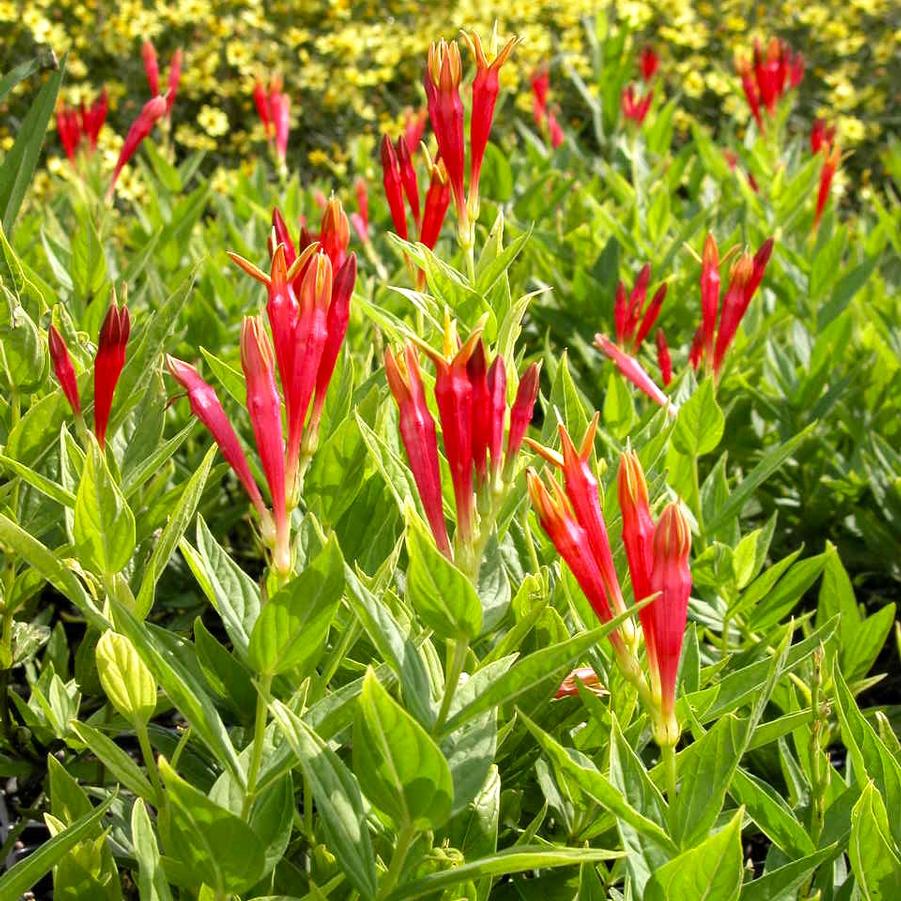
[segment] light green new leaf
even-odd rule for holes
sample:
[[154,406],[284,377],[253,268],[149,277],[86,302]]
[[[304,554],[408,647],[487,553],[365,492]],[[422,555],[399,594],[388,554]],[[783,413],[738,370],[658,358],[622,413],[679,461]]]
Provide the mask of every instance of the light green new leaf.
[[85,566],[102,575],[109,575],[119,572],[129,561],[134,550],[136,537],[134,516],[123,494],[110,473],[98,444],[92,438],[86,457],[76,498],[73,533],[79,553]]
[[108,630],[98,640],[95,650],[96,663],[100,682],[109,700],[120,714],[131,722],[147,723],[155,711],[157,697],[156,684],[152,674],[139,655],[131,641],[124,635]]
[[672,435],[672,442],[679,452],[690,457],[698,457],[711,452],[718,446],[723,434],[725,423],[725,417],[716,400],[712,378],[705,378],[688,400],[680,407]]
[[453,800],[453,784],[449,766],[441,750],[419,724],[384,690],[370,667],[365,676],[353,733],[353,756],[354,768],[365,794],[376,807],[391,818],[398,828],[412,827],[418,830],[438,829],[449,817]]
[[344,588],[344,561],[336,539],[332,535],[323,548],[300,575],[286,585],[263,607],[250,637],[248,656],[250,665],[259,673],[273,675],[295,669],[305,675],[314,664],[325,648],[327,636]]
[[891,837],[885,803],[872,781],[867,784],[852,811],[849,850],[852,868],[863,896],[869,901],[893,901],[901,897],[901,859]]
[[689,898],[710,901],[735,901],[739,896],[743,879],[741,833],[741,824],[744,810],[739,809],[727,825],[720,831],[710,836],[696,846],[684,852],[656,871],[648,883],[644,897],[646,901],[684,901]]
[[131,828],[134,853],[138,863],[138,873],[137,884],[139,896],[143,901],[171,901],[172,897],[167,879],[161,863],[156,837],[149,817],[143,802],[139,798],[132,807]]

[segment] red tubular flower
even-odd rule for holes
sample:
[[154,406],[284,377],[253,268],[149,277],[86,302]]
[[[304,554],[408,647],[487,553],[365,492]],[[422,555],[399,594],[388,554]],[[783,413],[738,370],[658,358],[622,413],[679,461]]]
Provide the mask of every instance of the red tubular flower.
[[480,38],[474,30],[463,34],[476,61],[476,73],[472,86],[472,108],[470,126],[469,205],[475,219],[478,211],[480,172],[491,129],[499,87],[499,71],[518,42],[518,38],[512,38],[496,54],[490,63],[483,50]]
[[687,619],[687,611],[692,582],[689,560],[691,541],[690,527],[680,504],[676,502],[668,505],[661,514],[654,534],[651,582],[652,589],[661,594],[646,609],[653,610],[652,625],[656,667],[656,680],[652,669],[652,678],[659,687],[661,702],[661,722],[655,730],[655,737],[660,745],[673,745],[678,741],[679,729],[675,716],[675,699],[676,683]]
[[670,408],[669,402],[665,394],[654,382],[636,358],[624,352],[605,335],[598,333],[595,337],[595,346],[614,362],[624,377],[654,401],[665,408]]
[[639,96],[634,85],[630,84],[623,89],[621,96],[621,109],[624,117],[633,121],[639,126],[643,124],[653,99],[653,89],[649,90],[643,96]]
[[357,272],[357,259],[355,253],[351,253],[347,258],[335,277],[333,282],[331,299],[327,315],[327,336],[322,353],[317,374],[313,412],[311,418],[313,432],[317,431],[328,388],[332,377],[340,350],[345,338],[349,321],[350,303],[355,284]]
[[547,63],[541,63],[532,74],[530,80],[533,98],[533,117],[537,126],[543,127],[548,111],[548,97],[550,85],[549,69]]
[[471,385],[472,407],[472,453],[476,476],[476,481],[479,488],[486,483],[487,475],[488,450],[491,442],[493,413],[491,392],[488,383],[488,370],[484,346],[481,340],[476,344],[467,364],[467,373]]
[[614,321],[617,343],[636,352],[653,327],[658,317],[667,292],[667,282],[660,285],[648,304],[646,301],[651,272],[650,264],[645,264],[640,271],[627,301],[625,284],[618,282],[614,304]]
[[[622,516],[622,538],[632,583],[632,590],[637,603],[653,593],[652,582],[654,525],[649,505],[647,486],[641,464],[636,454],[630,450],[622,454],[617,477],[619,503]],[[652,673],[656,671],[656,651],[652,603],[638,610],[644,636],[649,664]]]
[[447,42],[443,40],[430,46],[424,82],[431,125],[437,139],[440,154],[445,166],[460,219],[466,220],[464,189],[464,112],[459,90],[462,73],[462,65],[458,46],[455,41]]
[[80,417],[81,409],[77,380],[67,346],[62,336],[55,326],[51,324],[48,333],[49,350],[55,375],[74,414]]
[[187,392],[192,411],[209,431],[219,447],[226,461],[232,468],[262,520],[266,521],[268,514],[238,438],[221,404],[214,388],[202,379],[195,367],[166,354],[166,364],[171,374]]
[[290,385],[291,407],[288,413],[287,467],[289,485],[295,485],[306,414],[315,389],[319,368],[328,336],[328,312],[332,296],[332,268],[327,254],[317,250],[304,275],[300,296],[298,320],[295,329],[294,352]]
[[651,81],[658,70],[659,64],[659,59],[654,49],[650,46],[645,46],[641,51],[639,61],[641,76],[646,83]]
[[451,201],[451,191],[448,177],[443,161],[438,160],[431,166],[429,187],[426,194],[421,228],[419,238],[420,242],[430,249],[434,248],[440,234]]
[[88,108],[83,108],[80,114],[82,136],[87,139],[90,150],[95,150],[100,132],[105,122],[108,110],[108,93],[105,86],[93,103]]
[[[436,367],[435,395],[441,424],[444,447],[452,478],[457,514],[457,533],[464,542],[468,542],[472,531],[474,511],[473,498],[472,386],[467,372],[467,365],[481,336],[478,329],[454,354],[447,359],[437,354],[431,354]],[[448,331],[447,340],[448,347],[453,343],[452,332]]]
[[120,309],[114,302],[108,310],[100,331],[97,351],[94,364],[94,431],[101,449],[104,447],[114,392],[125,362],[126,348],[130,332],[130,319],[127,307],[123,305]]
[[553,111],[548,113],[548,129],[551,142],[552,148],[557,149],[565,141],[565,134],[556,117]]
[[282,573],[289,572],[290,566],[289,530],[287,515],[285,466],[280,399],[275,379],[273,353],[269,338],[261,321],[256,317],[245,317],[241,334],[241,362],[246,384],[246,405],[253,429],[258,452],[270,492],[276,529],[274,563],[277,570]]
[[658,329],[656,335],[657,358],[662,380],[664,387],[668,387],[672,381],[672,363],[670,353],[663,329]]
[[[570,570],[601,622],[609,622],[613,617],[604,589],[602,577],[591,551],[587,534],[571,514],[556,482],[551,481],[554,498],[548,491],[543,481],[531,468],[526,471],[529,496],[541,526]],[[623,642],[619,630],[615,630],[608,635],[617,650],[623,650]]]
[[773,250],[774,242],[772,237],[763,243],[753,258],[748,254],[742,255],[733,267],[730,276],[730,283],[720,315],[713,361],[714,373],[718,375],[727,351],[755,293],[761,282]]
[[400,136],[396,143],[396,153],[402,186],[416,226],[418,230],[421,226],[421,221],[418,180],[411,154],[404,138]]
[[567,496],[579,523],[586,532],[591,550],[599,569],[605,590],[616,615],[626,610],[615,566],[599,498],[599,487],[590,462],[599,415],[595,414],[577,450],[563,424],[558,426],[561,442],[564,483]]
[[813,154],[818,153],[825,148],[828,149],[832,144],[835,138],[836,130],[834,126],[828,126],[823,118],[816,118],[811,129],[810,140],[810,147]]
[[395,148],[388,135],[384,135],[381,144],[381,157],[383,176],[383,184],[394,227],[395,233],[405,241],[408,237],[407,224],[403,193],[403,186],[400,167]]
[[491,462],[492,471],[496,479],[501,470],[503,459],[503,443],[507,405],[506,400],[506,370],[503,356],[497,355],[491,365],[487,374],[487,382],[490,401],[490,430],[488,444]]
[[116,182],[123,168],[130,160],[144,139],[148,137],[157,121],[166,114],[166,99],[160,96],[156,96],[145,104],[136,120],[132,124],[127,134],[114,170],[108,193],[111,197]]
[[434,420],[428,408],[415,348],[408,343],[402,356],[396,358],[389,348],[386,352],[385,365],[388,384],[399,409],[400,434],[425,513],[438,548],[450,559],[451,551],[443,511],[437,438]]
[[57,111],[56,115],[57,131],[66,156],[69,160],[74,162],[81,140],[81,131],[78,116],[75,110],[61,105]]
[[658,288],[643,313],[643,315],[634,340],[634,348],[636,352],[650,332],[656,322],[666,296],[668,284],[664,282]]
[[841,161],[841,152],[839,146],[833,142],[831,146],[824,151],[824,160],[820,175],[814,220],[814,230],[818,227],[829,199],[832,181]]
[[791,58],[789,69],[789,81],[792,88],[797,88],[803,79],[806,63],[803,55],[798,51]]
[[701,302],[701,349],[704,357],[708,362],[712,359],[714,336],[719,308],[720,283],[718,246],[713,235],[708,233],[704,245],[700,280]]
[[526,369],[520,379],[515,399],[510,411],[510,422],[505,461],[505,474],[508,478],[512,473],[512,467],[521,446],[532,417],[539,389],[540,364],[532,363]]
[[166,96],[166,116],[170,115],[175,101],[180,81],[183,56],[182,48],[175,49],[175,51],[170,62],[168,81],[168,88]]
[[285,264],[287,268],[291,268],[296,258],[296,249],[288,228],[287,224],[281,212],[278,208],[273,208],[272,215],[272,226],[275,237],[275,243],[270,249],[270,258],[274,257],[275,251],[279,244],[284,246]]
[[269,106],[268,91],[260,79],[257,79],[254,85],[253,92],[253,99],[258,115],[263,126],[268,139],[271,139],[273,122],[271,118]]
[[357,177],[354,184],[354,188],[357,205],[357,210],[350,217],[350,221],[359,238],[362,243],[368,243],[369,239],[369,220],[368,197],[368,190],[366,181],[361,177]]
[[760,99],[751,64],[744,58],[736,57],[735,66],[741,80],[742,88],[750,110],[759,130],[763,131],[764,127],[760,106]]
[[141,52],[143,63],[151,97],[155,97],[160,94],[159,85],[159,70],[157,56],[154,46],[150,40],[145,40],[142,45]]
[[423,137],[428,118],[428,110],[424,107],[415,112],[411,107],[406,107],[405,114],[404,138],[408,152],[411,156],[415,154]]
[[336,273],[343,266],[346,259],[350,240],[350,228],[349,221],[339,198],[333,196],[328,202],[322,216],[319,241],[322,249],[327,253],[332,265],[332,271]]

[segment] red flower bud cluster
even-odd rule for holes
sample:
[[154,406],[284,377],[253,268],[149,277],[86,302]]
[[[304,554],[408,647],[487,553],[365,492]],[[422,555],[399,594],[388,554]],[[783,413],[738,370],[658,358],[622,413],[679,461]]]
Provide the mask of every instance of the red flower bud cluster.
[[[445,454],[450,469],[456,508],[455,545],[458,551],[472,542],[476,527],[476,493],[480,510],[490,508],[490,502],[514,476],[514,463],[525,436],[537,396],[539,365],[530,364],[520,379],[514,402],[508,409],[506,369],[502,356],[489,361],[479,326],[463,344],[458,341],[454,327],[448,325],[443,355],[422,344],[436,369],[434,394],[440,421]],[[428,406],[416,346],[408,341],[402,352],[386,351],[386,376],[399,410],[401,438],[433,536],[439,549],[449,557],[453,557],[443,511],[437,436],[434,421]]]
[[499,71],[518,42],[518,38],[512,38],[500,49],[495,35],[493,41],[494,46],[491,60],[485,52],[478,34],[465,31],[463,36],[476,62],[476,71],[472,84],[472,106],[470,118],[469,175],[468,195],[464,184],[465,174],[464,108],[460,95],[462,64],[459,48],[456,41],[433,43],[429,50],[424,82],[430,121],[437,140],[440,157],[445,167],[461,228],[461,235],[469,229],[469,222],[478,219],[480,173],[489,137],[499,90]]
[[640,127],[643,123],[650,109],[653,100],[654,90],[651,84],[659,68],[659,58],[652,47],[646,45],[640,53],[638,61],[640,76],[646,87],[644,93],[639,93],[640,87],[634,83],[630,83],[623,88],[620,99],[622,113],[625,118],[634,122]]
[[841,161],[841,151],[836,139],[836,126],[827,126],[824,120],[817,118],[814,123],[811,131],[810,140],[811,151],[815,154],[822,153],[823,157],[823,164],[820,175],[813,225],[814,229],[818,227],[829,199],[832,181]]
[[92,153],[96,148],[99,134],[105,122],[108,110],[108,94],[105,86],[93,103],[87,106],[83,103],[77,108],[61,105],[56,114],[57,130],[67,158],[74,162],[80,148]]
[[[302,451],[309,457],[315,448],[325,397],[347,329],[350,301],[356,278],[356,254],[348,254],[349,224],[339,201],[333,198],[325,206],[318,243],[312,241],[298,251],[278,210],[273,211],[273,233],[270,243],[271,268],[268,275],[235,253],[229,256],[246,272],[267,286],[268,296],[266,311],[272,338],[259,317],[246,317],[242,330],[241,357],[247,390],[247,406],[261,463],[271,495],[273,515],[268,514],[237,437],[214,391],[191,365],[168,356],[169,370],[187,391],[194,414],[206,425],[248,494],[262,521],[264,538],[274,546],[273,563],[281,574],[290,571],[288,511],[297,504]],[[283,431],[281,411],[282,397],[286,411],[287,433]]]
[[[119,307],[114,298],[101,327],[94,362],[94,432],[102,450],[105,446],[106,438],[114,394],[125,362],[127,345],[130,334],[130,317],[126,306]],[[54,373],[73,412],[80,423],[82,411],[76,375],[67,346],[60,332],[51,324],[48,337],[49,349]]]
[[717,244],[712,234],[707,235],[703,252],[700,281],[701,299],[701,323],[694,337],[689,356],[690,363],[696,370],[701,364],[711,369],[718,378],[726,354],[755,293],[761,283],[774,246],[773,238],[766,239],[753,257],[747,252],[741,254],[731,268],[729,283],[725,296],[720,305],[720,262]]
[[773,36],[764,51],[759,40],[755,41],[752,61],[736,55],[735,67],[741,81],[746,100],[759,129],[764,131],[763,108],[771,117],[775,112],[778,101],[792,88],[797,88],[803,79],[805,63],[802,53],[794,53],[788,43]]
[[647,296],[651,272],[650,264],[646,264],[639,273],[631,293],[628,297],[625,285],[621,280],[617,286],[614,307],[614,324],[617,343],[634,354],[638,352],[643,342],[653,327],[658,317],[667,293],[667,282],[662,282],[648,303]]
[[[142,57],[151,97],[156,97],[160,95],[160,74],[156,50],[151,41],[145,40],[142,46]],[[165,98],[166,102],[166,115],[169,116],[176,97],[181,75],[183,52],[179,47],[174,52],[170,62]]]
[[543,62],[533,73],[530,79],[533,101],[533,119],[540,130],[545,133],[553,148],[558,148],[565,139],[565,135],[554,110],[549,107],[548,98],[550,87],[549,66]]

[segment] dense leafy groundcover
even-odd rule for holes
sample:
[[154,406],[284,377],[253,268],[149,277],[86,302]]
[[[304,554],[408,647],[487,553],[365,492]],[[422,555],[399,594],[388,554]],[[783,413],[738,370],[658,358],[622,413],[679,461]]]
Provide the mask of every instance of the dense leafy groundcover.
[[[585,22],[586,57],[570,72],[582,135],[568,126],[538,69],[531,117],[494,100],[496,69],[517,67],[520,47],[467,33],[422,55],[430,122],[422,148],[393,129],[355,183],[308,184],[291,172],[279,81],[262,82],[257,108],[272,142],[272,156],[206,174],[202,156],[170,140],[178,105],[163,61],[157,87],[150,51],[144,51],[152,93],[123,144],[136,193],[93,146],[98,109],[56,108],[68,60],[40,56],[0,75],[0,104],[14,87],[29,102],[0,167],[2,379],[0,481],[0,895],[72,898],[440,898],[887,899],[901,897],[901,749],[898,733],[899,392],[897,150],[885,144],[886,178],[838,211],[833,193],[843,137],[796,105],[802,68],[790,47],[765,35],[733,88],[752,119],[740,144],[729,119],[676,136],[679,96],[665,99],[656,55],[613,18]],[[40,202],[28,193],[53,112],[72,153],[62,178],[44,176]]]

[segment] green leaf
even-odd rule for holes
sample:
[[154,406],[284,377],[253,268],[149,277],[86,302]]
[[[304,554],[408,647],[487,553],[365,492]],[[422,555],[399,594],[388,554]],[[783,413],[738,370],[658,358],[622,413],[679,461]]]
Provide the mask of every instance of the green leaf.
[[712,533],[739,513],[756,489],[774,473],[797,449],[811,434],[818,424],[812,423],[786,442],[768,452],[754,468],[731,493],[728,499],[716,513],[714,517],[705,523],[705,528],[708,533]]
[[585,766],[576,761],[568,749],[559,744],[554,738],[545,732],[520,711],[518,715],[536,739],[543,752],[547,755],[556,770],[572,780],[591,798],[641,834],[657,844],[663,850],[673,854],[677,849],[675,843],[660,825],[631,806],[617,787],[596,768]]
[[134,517],[119,487],[111,475],[101,452],[95,441],[91,440],[76,497],[73,534],[79,553],[85,565],[102,575],[111,575],[123,569],[130,560],[134,550],[136,537]]
[[345,581],[350,602],[366,633],[382,657],[397,674],[407,706],[422,725],[430,729],[436,717],[431,700],[431,685],[424,661],[413,641],[404,633],[386,604],[364,586],[355,572],[345,563]]
[[132,843],[138,864],[137,888],[141,901],[171,901],[172,897],[167,879],[161,863],[156,837],[149,817],[143,802],[139,798],[132,807],[131,822]]
[[168,800],[168,828],[167,851],[186,865],[198,882],[204,881],[221,895],[231,892],[241,892],[255,884],[262,874],[264,863],[264,850],[253,830],[240,818],[215,803],[179,776],[164,757],[159,758],[159,767]]
[[329,629],[341,598],[344,586],[344,561],[336,539],[333,535],[302,573],[277,592],[263,608],[257,620],[250,638],[248,653],[249,664],[258,672],[269,676],[296,669],[302,676],[308,674],[325,648]]
[[820,554],[795,563],[779,581],[776,587],[755,607],[748,620],[749,628],[756,631],[764,631],[780,623],[801,600],[804,594],[814,583],[824,568],[827,558],[827,554]]
[[684,848],[690,847],[708,832],[718,817],[746,740],[747,723],[730,714],[724,717],[694,745],[686,766],[680,768],[680,786],[678,794],[670,809],[669,819],[672,837]]
[[376,896],[376,877],[374,860],[360,788],[355,776],[315,732],[279,701],[274,701],[271,708],[274,718],[298,759],[319,809],[323,830],[329,847],[352,884],[364,899]]
[[15,865],[0,878],[0,899],[17,899],[36,885],[56,864],[67,856],[71,850],[83,840],[95,835],[100,821],[116,798],[115,793],[99,806],[77,820],[66,829],[46,841],[33,853]]
[[672,441],[678,451],[690,457],[698,457],[711,452],[718,446],[723,434],[725,423],[725,417],[717,402],[712,379],[705,378],[688,400],[680,407],[672,435]]
[[464,863],[459,866],[434,873],[400,887],[389,894],[385,901],[431,897],[439,897],[439,892],[468,881],[556,867],[576,867],[582,864],[616,859],[623,856],[623,852],[589,847],[583,848],[549,847],[545,845],[518,845],[482,859]]
[[863,896],[869,901],[893,901],[901,896],[901,859],[891,837],[885,803],[872,781],[867,784],[852,811],[849,850],[852,868]]
[[0,462],[25,482],[56,502],[71,509],[75,506],[75,495],[62,486],[16,460],[0,454]]
[[162,467],[174,454],[196,426],[196,420],[192,419],[184,428],[171,438],[156,447],[149,455],[139,462],[130,465],[130,460],[125,460],[123,475],[123,491],[128,498],[142,486],[145,481],[156,475]]
[[156,541],[153,552],[147,564],[136,600],[135,613],[140,618],[145,618],[152,607],[156,585],[196,511],[205,487],[209,473],[218,449],[213,445],[207,452],[201,464],[188,481],[160,536]]
[[474,587],[467,577],[438,550],[431,535],[417,515],[408,505],[406,519],[407,523],[406,542],[409,559],[407,578],[407,597],[426,625],[442,638],[474,640],[482,629],[482,606]]
[[116,745],[108,736],[86,723],[73,721],[71,728],[110,772],[114,778],[139,797],[150,799],[154,796],[153,788],[141,768],[130,755]]
[[449,733],[469,719],[484,711],[505,703],[509,703],[543,682],[555,681],[554,689],[559,685],[558,676],[562,678],[561,670],[567,667],[591,648],[595,646],[623,622],[634,614],[634,607],[602,626],[541,649],[520,660],[472,701],[449,718],[444,731]]
[[128,637],[161,688],[214,754],[222,766],[228,769],[241,786],[245,785],[245,775],[227,731],[212,700],[205,691],[201,676],[185,665],[170,645],[160,639],[161,634],[177,644],[180,640],[145,624],[119,602],[113,601],[115,622],[118,630]]
[[371,802],[391,819],[399,829],[412,827],[417,830],[437,829],[449,818],[453,799],[452,773],[442,752],[425,730],[384,690],[370,667],[365,676],[353,733],[353,765],[364,792]]
[[10,233],[38,161],[43,141],[50,118],[53,113],[65,69],[66,57],[62,58],[58,67],[50,76],[37,94],[19,128],[14,145],[5,156],[0,169],[0,223],[4,232]]
[[154,713],[157,699],[156,684],[150,671],[141,659],[132,643],[124,636],[109,629],[100,637],[95,649],[96,664],[100,681],[105,693],[117,711],[132,723],[147,723]]
[[833,844],[812,854],[775,869],[769,870],[762,876],[743,885],[741,893],[741,901],[778,901],[793,897],[795,892],[808,881],[812,873],[824,862],[834,857],[838,852],[837,846]]
[[743,812],[740,808],[727,825],[720,831],[712,835],[696,846],[682,853],[655,872],[648,883],[645,894],[646,901],[683,901],[687,898],[704,899],[711,901],[733,901],[739,897],[743,876],[741,834]]

